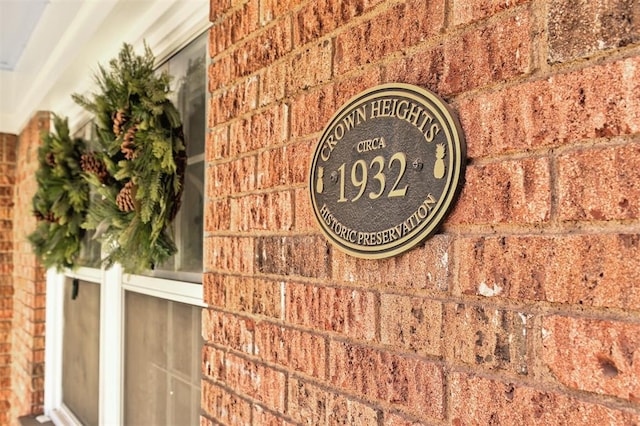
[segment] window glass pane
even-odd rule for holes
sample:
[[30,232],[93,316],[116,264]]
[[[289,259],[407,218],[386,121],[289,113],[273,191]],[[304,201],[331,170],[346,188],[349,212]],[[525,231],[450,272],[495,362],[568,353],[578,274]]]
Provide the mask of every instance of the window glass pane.
[[193,272],[202,272],[202,267],[203,249],[202,238],[194,238],[195,235],[203,236],[204,188],[204,183],[202,177],[204,173],[204,162],[198,162],[188,166],[186,172],[184,190],[181,209],[183,213],[177,219],[175,225],[179,251],[176,260],[176,269],[180,271]]
[[[95,231],[91,230],[85,232],[81,245],[80,253],[78,259],[78,265],[88,267],[100,268],[100,259],[101,245],[99,241],[93,239]],[[95,129],[93,121],[89,121],[79,128],[72,136],[76,138],[82,138],[87,144],[87,149],[91,150],[95,148]]]
[[205,61],[206,37],[201,36],[183,50],[169,60],[169,73],[174,76],[172,87],[173,93],[173,99],[182,116],[188,156],[192,158],[204,152],[205,130],[206,125],[205,121],[206,81],[206,66]]
[[167,70],[172,77],[172,98],[182,117],[188,156],[188,165],[185,177],[180,211],[173,224],[173,228],[178,253],[162,265],[156,265],[155,271],[149,271],[150,275],[182,280],[200,282],[201,278],[203,253],[202,248],[204,196],[204,152],[206,121],[206,48],[207,36],[203,34],[166,62],[162,68]]
[[77,285],[74,290],[74,280],[68,278],[65,284],[64,321],[62,373],[62,383],[63,401],[66,405],[84,425],[98,425],[99,361],[100,305],[100,288],[98,284],[75,280]]
[[200,318],[201,308],[126,291],[125,302],[125,362],[124,417],[126,425],[195,425],[199,424],[200,402],[200,353],[202,346],[202,340],[200,334]]
[[98,241],[93,239],[95,232],[94,230],[87,230],[85,233],[81,243],[80,252],[78,259],[78,265],[93,268],[100,268],[100,257],[101,245]]

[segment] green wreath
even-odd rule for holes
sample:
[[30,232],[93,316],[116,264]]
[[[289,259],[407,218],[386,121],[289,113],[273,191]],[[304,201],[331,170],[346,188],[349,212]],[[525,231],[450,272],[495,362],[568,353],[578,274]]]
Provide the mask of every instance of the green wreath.
[[102,262],[108,267],[118,261],[126,272],[137,273],[164,262],[177,251],[171,232],[171,223],[179,208],[186,163],[186,153],[181,121],[177,110],[168,98],[170,77],[167,73],[157,74],[154,70],[154,56],[146,45],[144,57],[135,55],[132,46],[125,43],[117,58],[110,61],[110,70],[100,65],[96,80],[102,92],[92,94],[91,98],[75,94],[72,99],[95,115],[98,148],[84,156],[83,168],[95,195],[88,212],[85,229],[96,229],[96,237],[105,243],[106,255]]
[[75,267],[80,253],[82,239],[85,232],[82,227],[89,204],[89,187],[84,179],[80,163],[86,145],[82,139],[71,139],[67,120],[53,115],[54,131],[42,135],[42,144],[38,150],[39,168],[36,173],[38,188],[32,200],[33,213],[37,220],[36,229],[28,237],[36,255],[46,268],[55,267],[59,270]]

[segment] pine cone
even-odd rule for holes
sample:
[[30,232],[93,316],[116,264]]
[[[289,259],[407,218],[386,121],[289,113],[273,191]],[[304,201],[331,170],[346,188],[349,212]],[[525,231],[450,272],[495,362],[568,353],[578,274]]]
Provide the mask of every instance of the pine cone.
[[121,145],[121,151],[125,156],[126,159],[130,160],[136,158],[138,154],[136,150],[136,145],[134,141],[135,139],[135,135],[138,129],[137,125],[134,125],[129,128],[126,133],[123,141]]
[[37,221],[45,221],[53,223],[53,222],[57,222],[57,218],[56,220],[54,213],[50,211],[45,214],[47,215],[44,215],[38,211],[34,211],[34,215]]
[[124,110],[120,109],[118,110],[112,114],[113,126],[113,131],[117,138],[120,134],[121,134],[123,129],[122,129],[127,120],[127,118]]
[[133,195],[133,183],[130,181],[125,184],[118,194],[116,198],[116,203],[119,209],[124,212],[130,212],[135,210],[135,207]]
[[56,165],[56,161],[53,152],[47,152],[45,158],[46,163],[51,167],[55,167]]
[[44,217],[44,220],[52,223],[57,222],[57,220],[53,212],[49,211]]
[[105,183],[109,175],[105,165],[95,154],[96,153],[91,152],[86,154],[81,155],[80,164],[83,171],[88,173],[92,173],[97,176],[101,183]]

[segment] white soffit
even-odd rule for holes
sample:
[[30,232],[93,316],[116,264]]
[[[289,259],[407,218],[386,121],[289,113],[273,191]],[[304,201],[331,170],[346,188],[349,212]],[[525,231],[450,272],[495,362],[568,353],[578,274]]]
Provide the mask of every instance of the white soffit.
[[60,115],[69,117],[72,128],[83,118],[84,112],[71,99],[71,93],[88,93],[95,87],[94,77],[98,64],[107,65],[109,60],[117,55],[124,42],[131,44],[141,53],[145,39],[159,60],[208,27],[209,5],[208,0],[50,0],[14,72],[0,71],[0,133],[19,133],[36,110],[50,110]]
[[47,0],[0,0],[0,69],[10,71],[14,70],[27,45],[32,33],[44,10],[47,4]]

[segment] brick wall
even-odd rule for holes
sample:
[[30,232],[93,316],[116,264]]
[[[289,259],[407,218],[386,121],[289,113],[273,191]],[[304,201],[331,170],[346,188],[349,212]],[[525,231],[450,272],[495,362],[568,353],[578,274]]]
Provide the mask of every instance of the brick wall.
[[12,261],[13,233],[13,201],[15,174],[17,136],[10,134],[0,134],[0,425],[9,423],[8,415],[11,401],[11,363],[12,359],[11,346],[11,332],[13,313],[13,284],[12,279],[13,265]]
[[35,173],[38,167],[37,149],[40,145],[40,132],[49,130],[49,113],[37,112],[18,136],[17,156],[20,160],[17,164],[15,176],[15,185],[13,227],[13,299],[12,362],[11,382],[12,392],[10,421],[16,422],[20,415],[37,414],[42,412],[44,393],[44,350],[45,300],[45,280],[44,271],[33,254],[27,236],[35,227],[35,219],[32,214],[32,200],[37,188]]
[[[492,0],[317,0],[211,0],[210,45],[207,190],[204,299],[209,305],[203,316],[203,424],[365,424],[390,425],[453,424],[632,424],[640,422],[640,11],[637,2],[627,0],[576,2],[569,0],[496,1]],[[342,103],[366,88],[385,82],[405,82],[425,87],[443,96],[458,113],[469,145],[466,183],[456,207],[439,232],[423,246],[388,260],[369,261],[354,259],[330,247],[313,221],[306,184],[311,153],[325,124]]]

